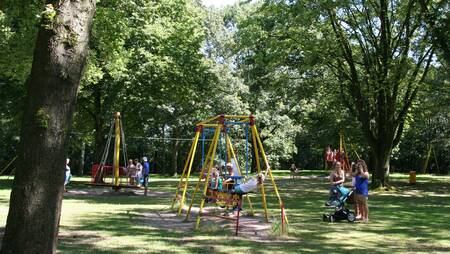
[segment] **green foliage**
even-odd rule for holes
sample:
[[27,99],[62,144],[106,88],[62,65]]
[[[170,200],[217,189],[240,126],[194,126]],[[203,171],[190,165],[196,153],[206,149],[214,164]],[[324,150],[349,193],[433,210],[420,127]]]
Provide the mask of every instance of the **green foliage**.
[[55,18],[57,13],[52,4],[47,4],[44,11],[42,11],[41,16],[42,19],[41,24],[45,29],[49,30],[53,29],[55,21]]
[[[445,45],[445,1],[430,1],[424,10],[422,0],[410,7],[406,1],[393,1],[395,7],[390,14],[393,35],[398,32],[398,49],[387,65],[388,74],[383,76],[369,64],[380,60],[381,54],[377,45],[378,37],[368,37],[369,24],[356,8],[363,7],[377,20],[375,0],[372,5],[359,6],[353,2],[312,1],[246,1],[220,9],[206,9],[195,0],[102,0],[97,3],[97,10],[92,30],[89,57],[78,95],[77,108],[71,142],[71,157],[80,157],[82,148],[86,150],[87,162],[94,160],[93,153],[102,153],[104,139],[114,112],[121,111],[131,157],[157,156],[157,169],[165,171],[177,162],[180,169],[189,148],[189,141],[148,140],[148,138],[192,137],[194,123],[216,114],[254,114],[272,167],[288,167],[292,162],[304,167],[321,168],[323,148],[328,144],[338,148],[338,129],[344,129],[351,158],[356,159],[353,149],[367,160],[370,153],[370,140],[362,127],[368,126],[374,135],[386,129],[377,124],[381,116],[377,111],[377,92],[390,90],[396,83],[398,87],[394,108],[394,118],[404,119],[402,140],[399,147],[393,149],[392,163],[397,171],[421,167],[429,144],[435,144],[439,167],[448,168],[448,118],[448,68],[445,64],[445,50],[440,46]],[[40,21],[43,25],[52,25],[57,8],[38,1],[28,0],[19,6],[14,0],[4,0],[0,4],[0,94],[3,102],[0,106],[0,161],[6,160],[16,151],[25,81],[29,74],[37,29]],[[347,78],[350,69],[331,22],[335,16],[351,48],[363,97],[367,103],[364,107],[355,106],[351,79]],[[430,65],[428,78],[422,83],[420,76],[426,72],[425,60],[418,65],[422,52],[430,49],[430,45],[435,45],[437,57]],[[418,91],[417,101],[411,100],[411,109],[399,118],[404,102],[417,86],[424,90]],[[243,129],[232,128],[238,154],[244,152]],[[401,32],[401,22],[409,13],[412,37],[409,42]],[[78,43],[77,35],[69,30],[63,40],[73,47]],[[356,112],[359,108],[367,109],[370,122],[363,123]],[[426,9],[427,18],[423,20],[419,14]]]
[[36,112],[35,116],[35,120],[38,127],[39,128],[46,129],[48,128],[49,120],[50,120],[49,115],[45,108],[41,108]]

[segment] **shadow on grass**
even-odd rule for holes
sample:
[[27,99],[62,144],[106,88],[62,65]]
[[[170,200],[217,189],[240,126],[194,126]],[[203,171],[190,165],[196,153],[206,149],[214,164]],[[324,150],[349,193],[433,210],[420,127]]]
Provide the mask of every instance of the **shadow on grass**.
[[[82,181],[74,181],[69,185],[70,192],[63,199],[75,207],[79,206],[80,210],[79,217],[70,219],[70,225],[62,226],[58,251],[65,253],[221,253],[235,252],[240,253],[347,253],[426,252],[450,252],[450,225],[450,198],[448,178],[437,179],[424,177],[417,185],[410,186],[404,176],[392,178],[392,184],[397,188],[396,192],[380,192],[370,193],[369,204],[371,222],[367,224],[357,223],[322,223],[322,213],[329,211],[324,206],[329,187],[327,181],[321,175],[317,177],[276,180],[285,205],[290,224],[289,229],[291,240],[283,242],[276,241],[256,242],[244,237],[234,237],[231,232],[220,230],[194,231],[192,226],[184,231],[170,230],[155,223],[149,223],[146,213],[159,211],[154,207],[169,207],[177,184],[172,178],[151,181],[149,196],[144,198],[139,190],[137,195],[103,195],[102,192],[110,192],[109,188],[99,189],[99,194],[91,195],[88,190],[92,190]],[[268,193],[268,201],[270,218],[279,216],[278,201],[273,191]],[[256,194],[251,196],[257,213],[262,214],[260,195]],[[12,181],[1,179],[0,190],[10,189]],[[82,206],[92,206],[89,211],[84,211]],[[88,194],[72,195],[71,191]],[[190,193],[195,184],[191,182]],[[0,197],[1,203],[6,197]],[[268,189],[274,189],[268,184]]]

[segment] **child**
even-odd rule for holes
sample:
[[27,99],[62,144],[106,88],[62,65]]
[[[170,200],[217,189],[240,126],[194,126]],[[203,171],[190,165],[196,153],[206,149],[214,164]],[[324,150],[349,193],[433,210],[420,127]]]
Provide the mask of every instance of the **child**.
[[[208,196],[215,197],[218,195],[218,191],[222,191],[222,179],[220,176],[220,172],[218,168],[218,166],[215,166],[211,169],[208,192]],[[209,198],[205,200],[208,202],[216,202],[215,198]]]
[[235,186],[234,192],[241,195],[253,191],[260,185],[263,183],[265,178],[263,173],[260,173],[253,177],[246,182],[247,183],[240,184]]
[[[352,162],[351,166],[352,172],[352,185],[351,185],[354,190],[356,182],[357,168],[357,164],[353,162]],[[356,198],[356,194],[354,191],[352,195],[353,197],[353,203],[354,209],[356,216],[356,218],[361,218],[361,215],[358,208],[359,208],[357,204]]]
[[355,188],[356,198],[358,209],[360,213],[360,219],[365,222],[368,222],[368,212],[369,214],[367,201],[368,199],[368,183],[369,175],[367,166],[364,160],[358,160],[356,166],[357,164],[357,174],[355,177]]

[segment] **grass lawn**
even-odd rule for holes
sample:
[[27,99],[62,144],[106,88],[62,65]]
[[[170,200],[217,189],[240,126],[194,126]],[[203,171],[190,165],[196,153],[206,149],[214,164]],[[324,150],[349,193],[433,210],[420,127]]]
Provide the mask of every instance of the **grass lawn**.
[[[288,236],[276,236],[274,232],[269,232],[269,236],[261,239],[245,236],[235,237],[229,228],[222,228],[221,224],[204,222],[200,231],[193,231],[192,224],[186,223],[184,228],[170,229],[166,222],[150,215],[169,214],[171,201],[178,179],[153,176],[150,183],[149,197],[142,196],[140,191],[135,195],[105,195],[107,188],[92,188],[84,185],[90,179],[74,177],[63,202],[58,251],[62,253],[310,253],[392,253],[450,253],[450,176],[418,175],[416,185],[409,186],[407,174],[393,174],[390,179],[396,191],[384,192],[371,192],[369,199],[370,223],[322,223],[322,214],[330,210],[323,207],[329,191],[324,172],[303,171],[300,178],[292,180],[288,176],[288,171],[276,173],[277,183],[285,205],[290,224]],[[0,176],[0,232],[6,222],[11,184],[12,180]],[[269,193],[268,203],[271,219],[276,221],[279,214],[278,204],[273,193]],[[262,213],[259,195],[255,195],[253,201],[258,214]],[[176,220],[179,225],[183,217]]]

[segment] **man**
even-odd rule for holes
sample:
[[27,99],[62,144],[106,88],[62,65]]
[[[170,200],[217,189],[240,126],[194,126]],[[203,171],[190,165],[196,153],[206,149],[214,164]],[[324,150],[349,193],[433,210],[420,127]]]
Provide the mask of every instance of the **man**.
[[150,169],[150,165],[148,161],[147,157],[143,157],[143,170],[142,174],[143,176],[143,181],[144,187],[147,187],[148,185],[148,180]]

